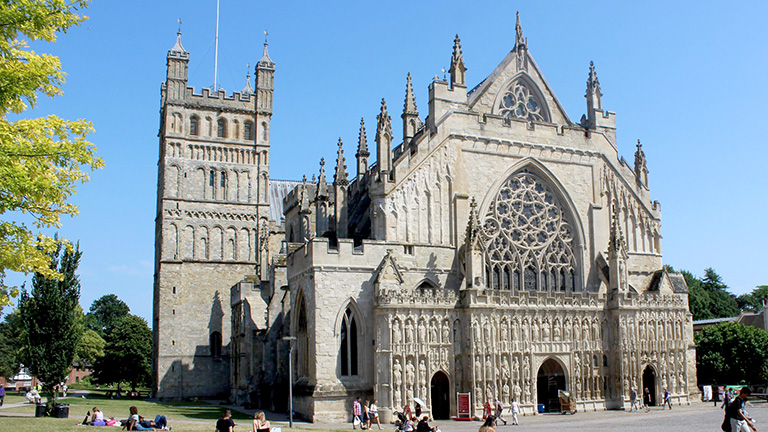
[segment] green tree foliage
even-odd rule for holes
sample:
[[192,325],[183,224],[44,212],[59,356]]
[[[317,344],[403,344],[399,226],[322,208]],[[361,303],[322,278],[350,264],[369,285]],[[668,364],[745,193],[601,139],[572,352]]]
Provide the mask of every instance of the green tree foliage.
[[734,384],[744,383],[748,384],[759,383],[765,383],[768,378],[768,333],[761,329],[746,326],[732,322],[726,322],[713,326],[707,327],[695,335],[694,340],[697,346],[697,368],[698,382],[703,384],[712,382]]
[[[75,215],[78,211],[76,206],[68,202],[77,185],[88,181],[89,176],[82,168],[97,169],[104,163],[95,156],[95,147],[84,138],[94,129],[87,120],[68,121],[53,115],[40,118],[25,118],[21,114],[29,108],[34,108],[39,95],[53,97],[61,94],[64,76],[58,56],[33,52],[28,45],[30,41],[55,42],[58,34],[87,19],[78,12],[89,5],[89,0],[5,0],[0,3],[0,306],[10,304],[10,299],[18,294],[18,287],[5,285],[6,272],[38,273],[49,278],[62,278],[61,274],[49,266],[49,257],[57,248],[57,241],[38,232],[44,228],[59,227],[62,215]],[[30,219],[30,226],[20,219]],[[9,114],[18,119],[9,119]]]
[[133,390],[138,386],[149,385],[151,379],[152,357],[152,333],[144,319],[134,315],[127,315],[119,320],[107,335],[104,356],[98,359],[94,366],[94,374],[96,381],[101,384],[117,384],[119,388],[121,382],[129,382]]
[[79,245],[72,249],[60,245],[49,258],[50,267],[62,275],[62,280],[46,278],[42,273],[34,273],[31,294],[22,289],[19,304],[19,309],[25,332],[25,338],[21,352],[20,361],[41,381],[43,390],[48,397],[49,413],[56,401],[56,393],[53,388],[64,380],[72,363],[75,353],[75,349],[82,333],[82,311],[79,305],[80,285],[76,272],[82,254],[79,250]]
[[762,310],[763,306],[763,302],[768,296],[768,285],[758,286],[749,293],[740,295],[736,299],[739,308],[746,311],[755,312]]
[[9,377],[15,376],[20,367],[20,353],[25,335],[24,327],[19,310],[17,309],[11,313],[6,315],[3,322],[0,325],[0,376]]
[[100,336],[105,337],[112,329],[117,321],[130,314],[130,309],[126,303],[121,300],[114,294],[109,294],[96,299],[92,304],[89,312],[86,316],[86,323],[87,327],[97,332]]
[[91,329],[85,329],[80,338],[76,347],[75,354],[76,359],[83,361],[91,365],[95,364],[97,359],[104,356],[104,350],[106,343],[104,339],[95,331]]
[[[689,308],[693,316],[693,320],[700,320],[736,316],[741,312],[735,296],[728,291],[728,287],[714,269],[707,268],[703,279],[698,278],[691,273],[685,270],[680,270],[688,286],[689,300]],[[675,270],[670,266],[665,266],[669,272]]]

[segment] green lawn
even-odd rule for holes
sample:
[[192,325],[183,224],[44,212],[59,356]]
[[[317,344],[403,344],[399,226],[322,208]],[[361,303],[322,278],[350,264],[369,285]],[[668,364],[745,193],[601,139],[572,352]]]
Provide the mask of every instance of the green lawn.
[[[68,419],[24,417],[12,417],[13,413],[29,414],[34,413],[35,407],[31,404],[25,404],[19,407],[0,409],[0,431],[33,431],[37,432],[72,431],[110,432],[114,429],[90,429],[79,425],[86,413],[95,406],[104,412],[106,418],[124,419],[129,416],[129,406],[136,406],[140,414],[151,419],[157,414],[165,414],[173,431],[210,432],[214,429],[216,419],[220,418],[224,408],[219,406],[211,406],[208,401],[192,402],[152,402],[130,399],[108,399],[100,394],[87,394],[86,398],[76,397],[62,398],[59,402],[70,404],[70,414]],[[239,432],[251,431],[251,416],[238,412],[233,412],[233,418],[238,425]],[[6,396],[5,403],[16,403],[26,401],[22,396]],[[294,431],[308,431],[308,429],[294,428]],[[323,432],[313,428],[310,432]],[[289,430],[286,426],[282,430]]]

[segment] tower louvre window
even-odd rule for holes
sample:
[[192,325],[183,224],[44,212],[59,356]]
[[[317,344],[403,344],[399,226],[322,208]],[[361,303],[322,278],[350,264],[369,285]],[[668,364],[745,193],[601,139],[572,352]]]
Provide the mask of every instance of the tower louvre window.
[[198,117],[194,116],[193,115],[190,119],[190,135],[196,136],[199,135],[199,121]]
[[253,123],[247,120],[244,124],[244,134],[243,139],[246,140],[251,140],[253,139],[253,135],[252,131],[253,127]]

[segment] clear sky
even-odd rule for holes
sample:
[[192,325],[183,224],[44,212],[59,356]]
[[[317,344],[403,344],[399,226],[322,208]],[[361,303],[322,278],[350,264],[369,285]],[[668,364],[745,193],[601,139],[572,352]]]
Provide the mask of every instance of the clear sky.
[[[276,65],[271,167],[271,178],[294,179],[317,172],[320,156],[333,162],[337,139],[343,138],[347,155],[355,154],[360,117],[373,128],[381,99],[386,97],[392,119],[400,119],[407,72],[412,73],[417,104],[423,117],[427,110],[427,84],[449,66],[454,34],[461,35],[469,89],[484,79],[514,46],[515,11],[519,11],[529,50],[574,123],[586,112],[584,94],[589,62],[594,60],[603,92],[603,108],[616,112],[619,153],[632,163],[636,140],[641,138],[647,158],[652,199],[661,202],[664,263],[701,275],[711,265],[737,295],[768,282],[768,231],[764,222],[768,209],[766,118],[768,114],[768,33],[765,29],[768,2],[663,1],[659,2],[507,1],[318,1],[268,2],[221,0],[219,69],[220,85],[229,92],[244,88],[246,71],[261,58],[265,28],[269,33],[269,52]],[[82,215],[63,221],[62,236],[79,241],[84,254],[80,267],[83,306],[86,311],[95,298],[115,292],[136,313],[151,322],[160,91],[165,74],[165,57],[175,40],[179,18],[182,22],[183,45],[190,53],[189,84],[197,88],[212,86],[216,0],[96,0],[87,12],[91,19],[62,36],[55,45],[35,45],[36,51],[58,54],[68,75],[63,97],[42,101],[33,116],[55,113],[69,119],[88,118],[97,130],[90,138],[107,164],[73,197]],[[393,121],[395,136],[400,136],[399,122]]]

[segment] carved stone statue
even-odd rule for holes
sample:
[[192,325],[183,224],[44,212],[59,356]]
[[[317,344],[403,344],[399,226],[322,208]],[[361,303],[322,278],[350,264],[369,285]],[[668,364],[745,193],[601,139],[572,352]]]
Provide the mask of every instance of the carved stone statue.
[[401,343],[401,331],[399,322],[395,322],[395,324],[393,330],[393,335],[392,339],[394,344],[396,345]]
[[412,324],[409,320],[406,324],[405,342],[408,343],[413,343],[414,341],[414,336],[413,331]]

